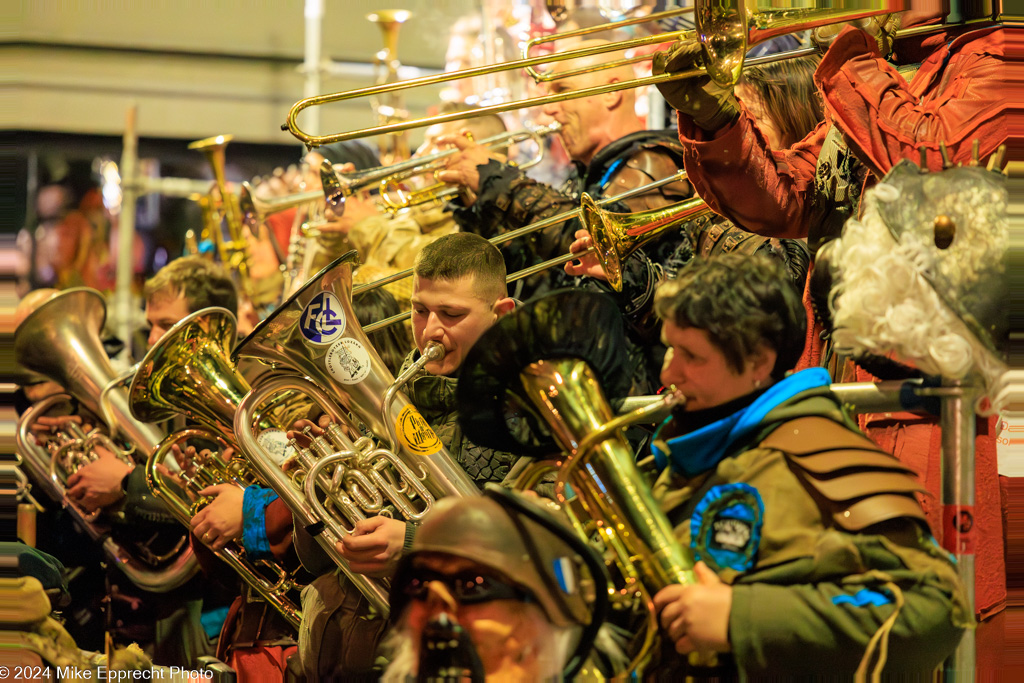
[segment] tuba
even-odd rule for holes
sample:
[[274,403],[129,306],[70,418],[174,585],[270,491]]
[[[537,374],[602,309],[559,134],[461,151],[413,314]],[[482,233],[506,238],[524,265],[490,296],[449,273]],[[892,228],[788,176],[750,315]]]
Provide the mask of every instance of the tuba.
[[[464,361],[457,386],[461,427],[474,443],[508,450],[520,442],[523,450],[540,458],[553,451],[562,450],[562,457],[534,462],[517,478],[515,489],[533,489],[546,475],[556,472],[555,495],[580,535],[587,540],[596,539],[606,548],[606,561],[615,566],[618,575],[617,588],[609,590],[613,607],[627,610],[638,604],[647,606],[644,616],[647,625],[628,648],[632,659],[628,670],[641,670],[649,663],[658,643],[658,624],[651,604],[654,593],[671,583],[694,584],[691,555],[675,539],[672,526],[660,509],[636,464],[634,453],[623,433],[625,428],[670,409],[678,399],[673,395],[659,398],[630,413],[616,416],[597,377],[617,390],[628,390],[628,371],[618,358],[624,334],[618,307],[610,298],[595,293],[570,291],[537,300],[501,320],[483,335]],[[531,447],[504,427],[508,404],[520,406],[534,435]],[[583,332],[582,320],[592,323]]]
[[[107,556],[139,587],[152,592],[165,592],[181,586],[196,573],[198,566],[184,538],[167,553],[155,555],[148,547],[136,544],[131,550],[115,540],[97,513],[87,512],[67,499],[66,481],[74,472],[98,457],[97,448],[107,449],[123,461],[133,464],[135,457],[150,457],[164,436],[155,426],[140,422],[131,416],[123,377],[118,377],[110,365],[100,339],[106,316],[105,302],[98,291],[87,288],[75,288],[57,294],[29,315],[16,329],[14,343],[16,360],[25,369],[45,375],[62,386],[68,393],[51,396],[33,405],[20,419],[16,436],[17,448],[34,480],[56,501],[62,501],[85,532],[102,545]],[[103,421],[105,431],[98,428],[87,431],[70,418],[66,419],[44,444],[31,433],[39,418],[59,404],[71,401],[72,397]]]
[[[152,347],[138,366],[129,390],[132,414],[141,420],[160,421],[181,415],[202,427],[185,429],[168,436],[150,456],[146,465],[147,480],[154,493],[165,501],[174,516],[186,527],[205,502],[199,494],[202,489],[217,484],[230,484],[243,488],[260,481],[240,456],[224,462],[220,453],[203,452],[195,457],[187,469],[172,477],[159,466],[176,445],[192,439],[217,443],[223,449],[235,447],[234,416],[240,401],[249,390],[249,385],[230,360],[229,353],[236,337],[236,319],[227,309],[212,307],[196,312],[179,321]],[[249,561],[241,544],[233,542],[213,553],[236,571],[247,584],[279,611],[294,628],[298,628],[301,617],[297,592],[300,588],[286,568],[266,560]],[[269,414],[261,418],[261,423],[286,426]]]
[[[356,520],[390,512],[385,506],[389,502],[406,521],[414,523],[426,513],[436,498],[449,495],[480,495],[478,487],[446,451],[435,433],[399,389],[424,365],[445,355],[440,344],[426,349],[421,360],[395,380],[360,328],[351,304],[352,270],[357,258],[353,250],[318,273],[236,347],[232,359],[254,359],[270,365],[277,371],[266,373],[243,400],[235,417],[235,435],[251,463],[290,508],[297,523],[303,525],[379,612],[388,614],[387,587],[350,569],[335,547],[337,542],[352,531]],[[308,450],[293,440],[293,469],[286,473],[267,449],[260,445],[256,408],[285,389],[306,393],[332,419],[323,436],[314,437]],[[360,436],[362,426],[375,436]]]

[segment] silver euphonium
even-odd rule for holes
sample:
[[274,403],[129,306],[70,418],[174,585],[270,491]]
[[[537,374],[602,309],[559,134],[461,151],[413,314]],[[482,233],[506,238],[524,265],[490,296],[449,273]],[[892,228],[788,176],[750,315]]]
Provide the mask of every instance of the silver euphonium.
[[[440,439],[399,389],[428,362],[444,357],[444,349],[439,344],[426,350],[418,363],[395,380],[360,328],[351,304],[352,270],[357,258],[353,250],[324,269],[266,319],[236,348],[232,357],[258,360],[276,368],[259,378],[241,404],[235,419],[235,436],[252,464],[292,510],[296,524],[304,526],[380,614],[388,614],[388,591],[382,583],[352,571],[335,546],[362,518],[391,513],[388,504],[407,522],[415,523],[428,511],[436,498],[452,495],[479,495],[479,488],[441,445]],[[308,450],[293,441],[293,468],[287,473],[260,443],[255,421],[258,406],[285,390],[303,391],[332,419],[323,436],[314,437]],[[373,436],[358,436],[364,426]]]
[[[193,313],[175,324],[150,350],[138,366],[130,387],[131,410],[137,418],[151,421],[166,420],[183,414],[193,426],[169,435],[148,459],[146,466],[147,480],[154,493],[166,502],[172,514],[188,529],[195,514],[209,501],[198,493],[210,485],[227,484],[243,488],[260,482],[239,454],[226,461],[221,457],[227,448],[237,449],[234,433],[234,416],[241,398],[250,391],[249,384],[228,357],[235,342],[237,325],[235,316],[225,308],[211,307]],[[268,560],[251,560],[240,543],[231,540],[225,547],[213,552],[239,574],[243,580],[277,610],[297,629],[301,619],[297,584],[286,567]],[[170,476],[158,466],[176,447],[195,440],[217,443],[221,452],[199,450],[180,474]],[[286,418],[275,419],[268,413],[259,421],[268,427],[287,428]]]
[[[170,553],[155,557],[147,548],[139,547],[129,550],[114,539],[98,513],[85,511],[67,498],[66,481],[80,468],[98,457],[97,448],[103,448],[130,464],[153,454],[164,435],[157,427],[137,421],[130,413],[124,381],[132,374],[116,375],[99,338],[107,315],[104,299],[98,291],[88,288],[73,288],[55,295],[30,314],[17,328],[14,339],[15,358],[21,366],[51,379],[62,386],[68,393],[51,396],[33,405],[20,419],[17,434],[17,448],[33,478],[55,500],[68,507],[81,528],[95,540],[102,543],[104,551],[134,584],[148,591],[166,592],[182,585],[198,571],[198,566],[184,538]],[[86,431],[76,422],[66,418],[45,442],[36,438],[31,431],[34,424],[58,403],[70,401],[72,397],[104,422],[103,427]],[[178,468],[172,460],[167,463],[170,469]]]

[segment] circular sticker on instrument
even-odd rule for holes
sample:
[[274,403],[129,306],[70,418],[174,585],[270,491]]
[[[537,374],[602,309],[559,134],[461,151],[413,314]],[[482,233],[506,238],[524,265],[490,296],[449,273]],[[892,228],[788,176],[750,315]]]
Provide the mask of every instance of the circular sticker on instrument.
[[284,431],[277,429],[267,429],[258,434],[257,441],[261,447],[265,449],[273,458],[274,462],[279,465],[294,454],[294,449],[289,443],[289,439]]
[[443,446],[439,438],[419,412],[411,405],[407,405],[401,411],[396,421],[396,428],[400,441],[412,452],[419,455],[429,455],[440,451]]
[[329,374],[343,384],[357,384],[366,378],[370,371],[370,356],[365,347],[357,339],[343,338],[331,346],[325,358],[325,364]]
[[346,320],[344,310],[339,299],[333,293],[324,291],[314,296],[304,308],[299,323],[299,328],[304,338],[313,344],[324,345],[332,343],[339,338],[346,328]]

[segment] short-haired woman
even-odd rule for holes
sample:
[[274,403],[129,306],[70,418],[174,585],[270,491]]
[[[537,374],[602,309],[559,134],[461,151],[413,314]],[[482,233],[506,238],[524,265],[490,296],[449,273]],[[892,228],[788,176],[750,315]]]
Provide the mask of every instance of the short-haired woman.
[[[806,322],[799,296],[779,264],[763,257],[728,254],[710,260],[696,259],[656,292],[655,308],[663,323],[662,338],[668,348],[661,379],[687,400],[655,434],[655,459],[661,472],[653,489],[682,543],[694,551],[696,584],[667,586],[654,597],[662,628],[679,653],[715,652],[748,675],[840,675],[931,671],[954,649],[972,616],[955,568],[930,534],[914,492],[920,489],[911,471],[860,434],[830,390],[828,374],[820,368],[789,374],[802,351]],[[661,664],[672,671],[688,667],[685,657]]]

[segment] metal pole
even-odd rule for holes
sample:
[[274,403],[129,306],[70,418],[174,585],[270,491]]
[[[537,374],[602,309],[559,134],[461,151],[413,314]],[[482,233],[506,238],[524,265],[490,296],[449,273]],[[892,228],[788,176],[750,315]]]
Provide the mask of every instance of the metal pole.
[[115,333],[125,344],[125,349],[111,362],[117,369],[126,369],[130,363],[131,351],[131,337],[133,332],[132,297],[132,288],[134,272],[134,244],[136,209],[138,193],[137,174],[137,105],[132,104],[127,111],[120,168],[122,194],[118,228],[118,256],[116,272],[114,318]]
[[[306,0],[304,12],[305,20],[305,36],[303,72],[305,77],[304,90],[305,97],[312,97],[321,93],[322,20],[324,13],[323,0]],[[316,111],[306,113],[306,122],[310,129],[316,131],[320,131],[320,113]]]
[[[975,575],[975,519],[974,508],[975,494],[974,447],[976,428],[974,405],[978,395],[976,388],[958,381],[950,381],[944,385],[941,417],[942,469],[942,542],[944,547],[955,556],[960,576],[964,584],[968,600],[968,614],[974,615]],[[975,680],[976,655],[974,629],[966,629],[957,649],[947,662],[945,667],[948,680],[970,683]]]

